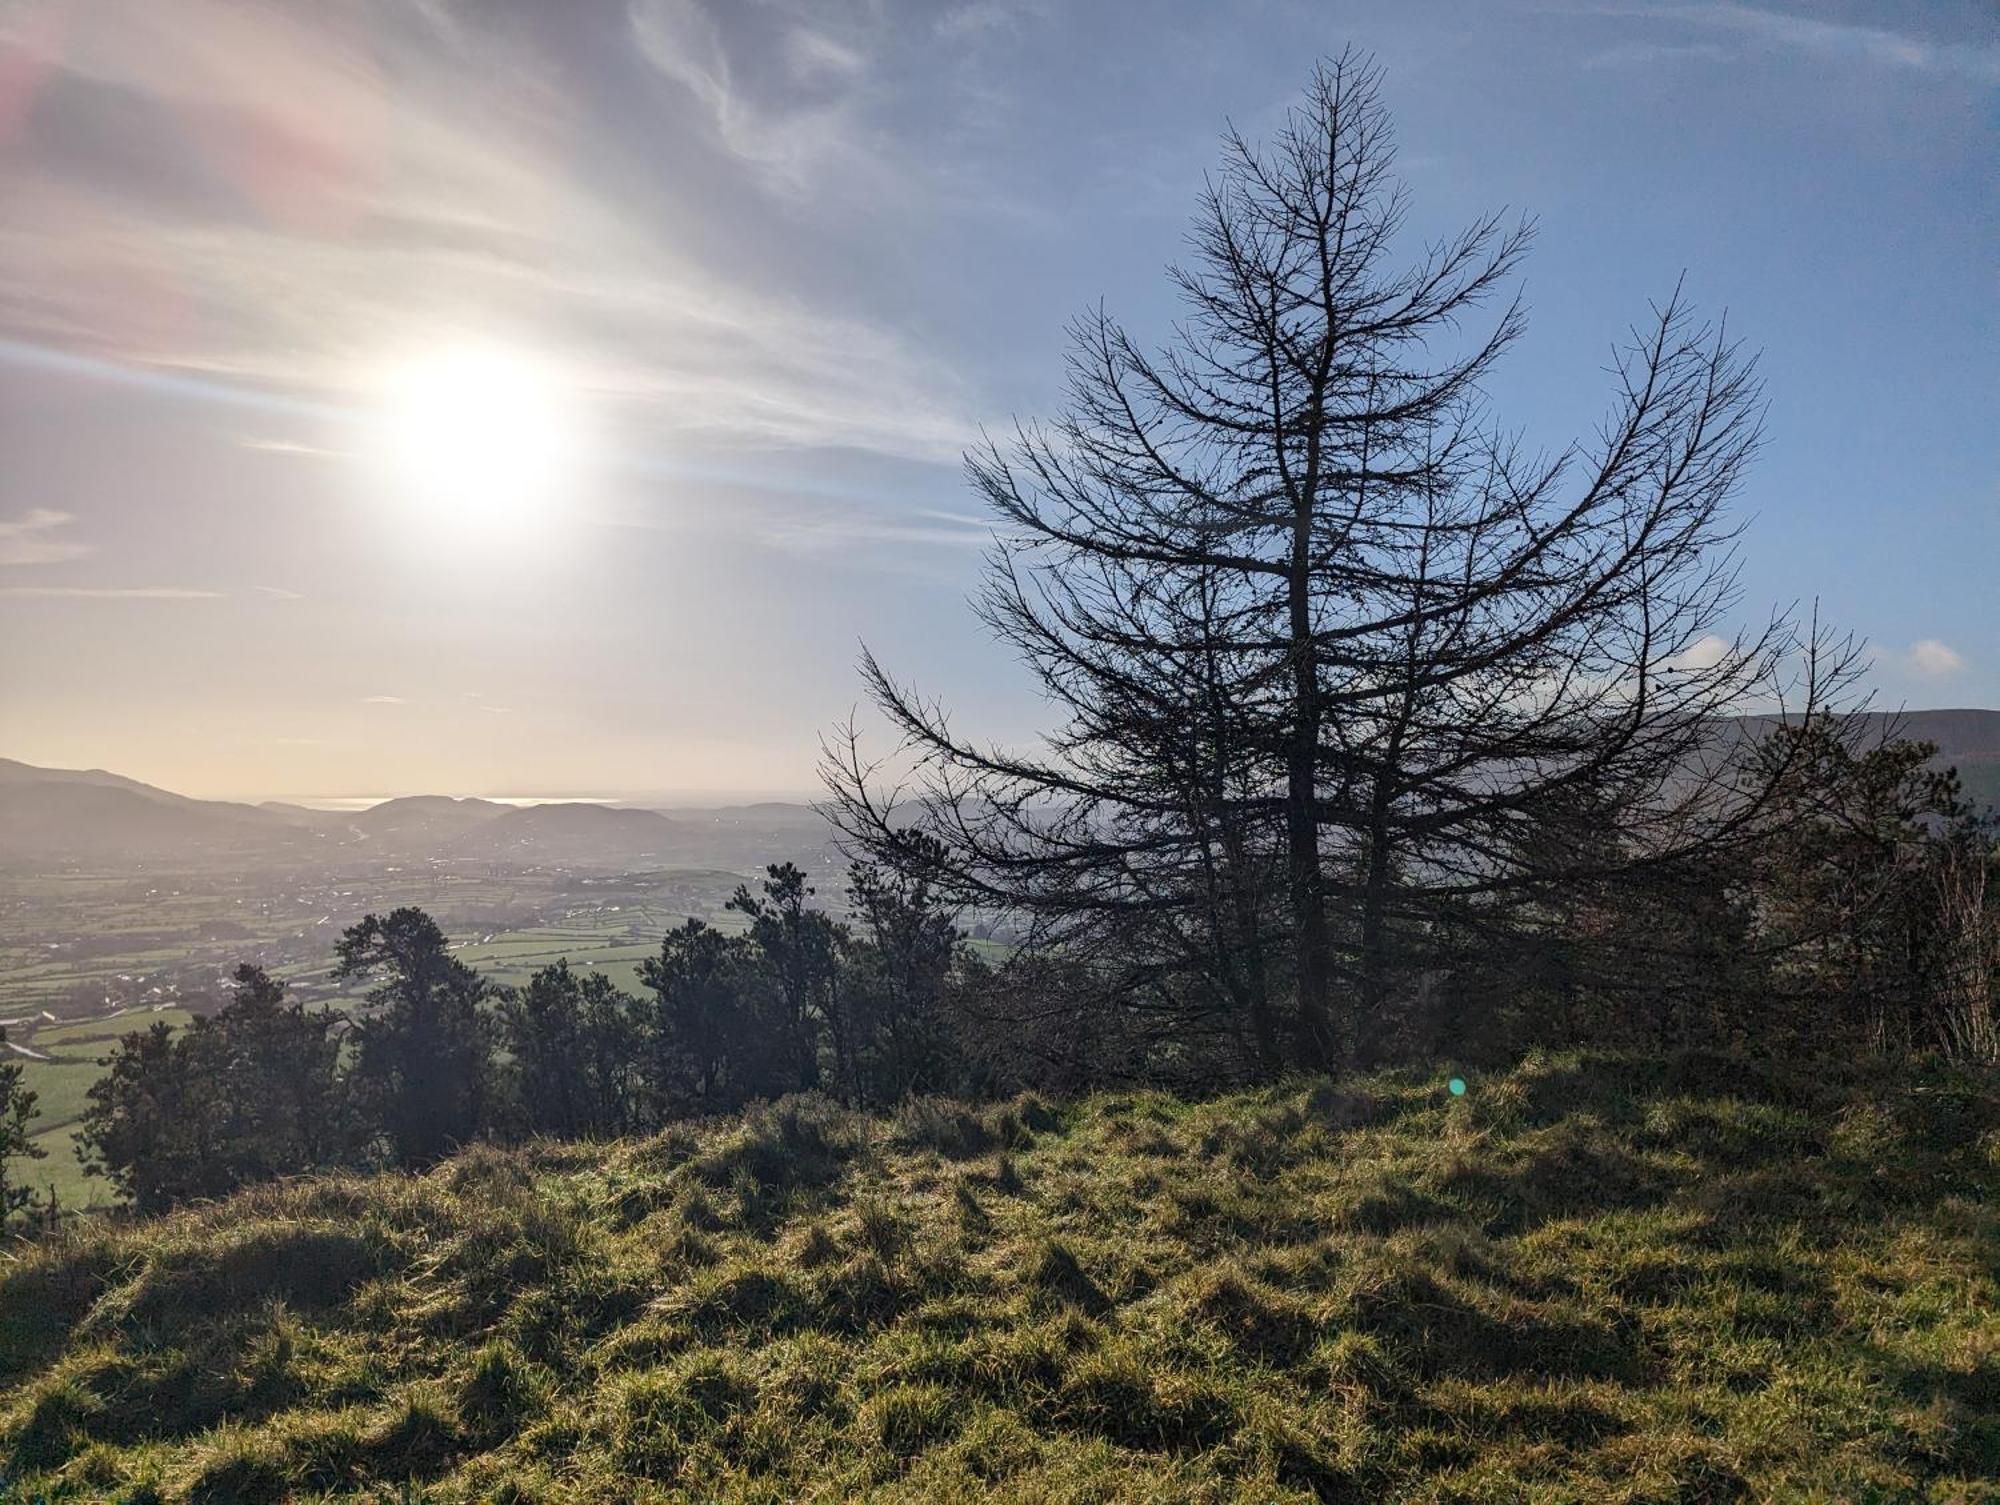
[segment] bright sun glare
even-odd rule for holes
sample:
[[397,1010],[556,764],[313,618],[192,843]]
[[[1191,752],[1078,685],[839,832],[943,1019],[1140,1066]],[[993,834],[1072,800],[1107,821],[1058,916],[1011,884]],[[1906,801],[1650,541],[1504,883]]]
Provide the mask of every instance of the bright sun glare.
[[404,499],[432,520],[479,533],[513,531],[546,515],[577,458],[578,430],[565,390],[549,369],[520,352],[497,346],[466,345],[435,350],[398,366],[388,379],[384,416],[384,454]]

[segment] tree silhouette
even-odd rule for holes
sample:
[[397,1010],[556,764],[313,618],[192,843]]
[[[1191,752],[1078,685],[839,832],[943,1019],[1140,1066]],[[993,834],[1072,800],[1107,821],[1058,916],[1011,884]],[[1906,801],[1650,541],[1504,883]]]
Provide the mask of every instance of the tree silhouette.
[[447,940],[433,920],[418,908],[402,907],[382,918],[371,914],[345,931],[337,945],[334,978],[379,977],[382,981],[367,995],[376,1012],[356,1021],[353,1075],[358,1101],[399,1165],[426,1166],[475,1136],[486,1123],[493,1103],[493,1025],[481,1007],[492,991],[476,972],[450,955]]
[[[17,1159],[40,1159],[47,1152],[32,1141],[30,1125],[39,1112],[37,1105],[38,1094],[22,1085],[24,1069],[20,1062],[0,1056],[0,1232],[19,1214],[28,1211],[34,1204],[33,1188],[14,1184],[9,1163]],[[4,1049],[6,1042],[5,1030],[0,1028],[0,1049]]]
[[[1068,398],[1059,420],[973,454],[968,469],[999,525],[981,615],[1030,668],[1058,719],[1041,751],[1015,752],[962,737],[945,712],[863,654],[863,676],[913,772],[897,785],[851,725],[830,740],[823,768],[833,816],[854,848],[883,864],[919,867],[906,827],[942,845],[934,876],[958,900],[1011,912],[1035,941],[1106,960],[1129,997],[1158,996],[1179,1019],[1222,1000],[1244,1012],[1260,1059],[1337,1069],[1403,990],[1445,962],[1432,947],[1447,917],[1499,923],[1601,866],[1656,865],[1752,836],[1770,793],[1716,727],[1746,702],[1817,708],[1846,677],[1846,654],[1779,616],[1754,633],[1729,629],[1736,591],[1727,505],[1757,444],[1760,400],[1750,361],[1675,292],[1615,354],[1612,406],[1593,437],[1548,454],[1532,451],[1493,419],[1482,386],[1524,324],[1516,301],[1465,333],[1519,265],[1531,231],[1491,216],[1404,258],[1406,212],[1375,66],[1351,52],[1318,67],[1297,110],[1266,148],[1231,132],[1194,224],[1191,263],[1170,272],[1185,312],[1167,349],[1151,354],[1101,310],[1073,324]],[[1524,838],[1546,811],[1570,807],[1585,793],[1609,836],[1583,865],[1526,860],[1557,849]],[[1292,1000],[1282,1028],[1270,999],[1282,979]]]

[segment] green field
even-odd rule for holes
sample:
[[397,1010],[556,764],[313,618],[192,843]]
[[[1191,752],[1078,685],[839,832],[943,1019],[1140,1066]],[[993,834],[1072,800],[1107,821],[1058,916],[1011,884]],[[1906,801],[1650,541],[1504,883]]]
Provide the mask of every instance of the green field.
[[34,1142],[46,1157],[16,1166],[16,1175],[39,1190],[52,1189],[61,1207],[76,1208],[106,1205],[111,1193],[103,1181],[85,1177],[76,1155],[72,1131],[85,1109],[87,1090],[102,1072],[98,1063],[122,1035],[162,1022],[179,1026],[193,1016],[183,1008],[128,1011],[98,1019],[11,1029],[8,1037],[50,1058],[46,1060],[13,1057],[23,1067],[22,1084],[37,1094]]
[[[566,958],[573,967],[604,971],[621,988],[632,993],[639,989],[638,969],[643,960],[658,954],[662,935],[686,921],[686,911],[641,904],[603,910],[556,924],[494,933],[460,945],[455,955],[496,983],[518,987],[538,970]],[[740,933],[745,923],[741,915],[719,910],[703,916],[716,929]]]
[[1850,1063],[1790,1074],[1716,1056],[1667,1059],[1561,1054],[1446,1092],[1445,1072],[1308,1082],[1198,1102],[1149,1091],[976,1107],[929,1100],[874,1118],[811,1097],[619,1144],[476,1149],[424,1176],[342,1176],[260,1189],[154,1222],[87,1220],[0,1270],[0,1465],[22,1499],[539,1501],[668,1500],[1461,1501],[1994,1500],[2000,1476],[2000,1085],[1991,1074]]
[[[329,878],[306,894],[248,901],[221,881],[205,891],[196,877],[144,882],[112,877],[0,877],[0,913],[11,935],[59,934],[84,939],[54,960],[47,942],[0,947],[0,1010],[9,1040],[52,1059],[20,1059],[25,1086],[39,1094],[34,1140],[47,1155],[18,1169],[32,1186],[52,1190],[63,1208],[103,1207],[112,1195],[104,1180],[84,1177],[72,1135],[101,1058],[122,1035],[162,1020],[177,1025],[223,1001],[235,959],[259,959],[302,998],[353,1005],[359,991],[331,983],[332,949],[342,922],[407,902],[430,908],[457,942],[457,955],[497,983],[518,986],[539,968],[566,957],[576,966],[602,970],[623,990],[637,991],[640,962],[657,952],[661,935],[697,912],[724,929],[740,929],[742,918],[721,908],[738,875],[691,869],[594,882],[587,900],[565,892],[546,877],[490,877],[437,874]],[[168,927],[180,927],[189,938],[176,947],[155,944]],[[515,923],[498,918],[512,912],[529,916]],[[103,953],[82,959],[80,948]]]
[[206,1008],[225,991],[228,973],[239,960],[254,960],[321,993],[331,993],[325,977],[340,930],[368,911],[407,905],[423,907],[454,933],[537,923],[542,915],[566,906],[558,875],[392,867],[360,871],[202,872],[132,876],[96,874],[0,874],[0,1020],[25,1020],[45,1010],[64,1019],[105,1013],[114,1008],[183,1003]]

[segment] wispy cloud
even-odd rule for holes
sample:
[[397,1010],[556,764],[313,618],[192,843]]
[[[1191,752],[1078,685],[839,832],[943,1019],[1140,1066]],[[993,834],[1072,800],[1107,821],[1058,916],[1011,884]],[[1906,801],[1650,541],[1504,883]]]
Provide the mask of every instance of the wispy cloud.
[[1940,75],[1954,75],[1982,83],[2000,82],[2000,45],[1935,40],[1906,31],[1736,3],[1729,0],[1685,5],[1586,4],[1585,11],[1680,25],[1733,39],[1728,48],[1715,41],[1669,44],[1630,41],[1599,52],[1586,61],[1596,65],[1736,57],[1754,46],[1828,59],[1853,59],[1895,69]]
[[977,38],[999,32],[1009,32],[1019,27],[1027,17],[1041,14],[1047,9],[1042,0],[969,0],[944,11],[934,22],[934,29],[939,36],[949,39]]
[[729,8],[730,28],[701,0],[632,0],[628,14],[632,36],[642,56],[660,76],[692,97],[721,145],[765,176],[768,185],[798,195],[810,190],[816,169],[838,157],[850,167],[864,163],[869,155],[860,138],[859,112],[869,60],[855,39],[841,39],[821,28],[840,21],[840,5],[820,5],[816,13],[783,5]]
[[[885,326],[753,282],[739,262],[694,248],[683,219],[577,153],[581,123],[555,61],[523,52],[507,27],[458,26],[445,7],[324,8],[189,0],[121,10],[117,24],[74,28],[62,49],[37,55],[38,93],[9,150],[9,213],[0,229],[0,337],[32,350],[89,352],[124,366],[201,379],[203,393],[275,395],[365,413],[398,357],[459,335],[508,337],[556,356],[581,394],[615,417],[619,434],[639,446],[850,447],[921,460],[953,460],[974,430],[965,388],[952,370]],[[755,74],[705,39],[703,12],[664,1],[633,6],[634,35],[655,39],[650,56],[713,115],[730,154],[763,160],[777,176],[823,168],[829,152],[864,161],[854,122],[869,63],[855,40],[818,13],[781,12],[783,46]],[[48,48],[17,19],[0,18],[0,46]],[[318,446],[257,436],[245,442],[274,452],[309,453]],[[65,128],[82,111],[91,129]]]
[[317,458],[337,458],[349,452],[332,448],[283,439],[255,437],[246,437],[237,442],[240,448],[254,452]]
[[0,598],[17,599],[86,599],[188,601],[221,599],[226,593],[212,590],[157,586],[115,587],[60,587],[0,586]]
[[1942,678],[1956,674],[1966,668],[1966,661],[1960,653],[1942,641],[1934,638],[1927,638],[1914,643],[1905,656],[1905,663],[1912,672],[1927,678]]
[[1589,54],[1584,61],[1585,68],[1647,67],[1680,62],[1712,62],[1729,60],[1738,55],[1729,47],[1717,42],[1675,42],[1629,41],[1615,44]]
[[984,548],[992,539],[992,526],[982,523],[966,524],[956,520],[906,521],[881,517],[818,516],[795,517],[773,522],[760,535],[767,542],[804,553],[843,548],[859,544],[897,543],[960,549]]
[[250,587],[255,593],[268,599],[287,601],[304,599],[303,594],[289,588],[267,585],[255,585]]
[[83,557],[91,552],[91,546],[79,540],[59,536],[74,520],[71,513],[36,507],[14,522],[0,522],[0,565],[26,565],[59,562]]
[[370,705],[403,705],[407,703],[404,697],[393,695],[373,695],[364,697],[360,703]]

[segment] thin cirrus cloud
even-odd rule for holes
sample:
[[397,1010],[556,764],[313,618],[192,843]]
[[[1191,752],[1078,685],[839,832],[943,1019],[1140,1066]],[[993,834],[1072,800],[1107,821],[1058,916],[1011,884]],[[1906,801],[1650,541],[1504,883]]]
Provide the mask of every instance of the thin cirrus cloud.
[[817,26],[782,4],[734,13],[733,23],[760,22],[766,30],[753,46],[734,46],[717,17],[699,0],[635,0],[627,13],[631,35],[642,57],[662,78],[690,94],[721,147],[758,170],[768,186],[799,195],[811,189],[815,169],[833,159],[846,157],[850,166],[866,164],[868,154],[856,140],[859,107],[865,90],[868,60],[862,48],[819,27],[839,18],[840,6],[822,6]]
[[1707,40],[1659,43],[1629,41],[1598,52],[1586,61],[1594,65],[1631,64],[1693,60],[1733,60],[1758,49],[1802,54],[1825,60],[1849,59],[1915,73],[1956,77],[1982,84],[2000,83],[2000,45],[1935,41],[1906,31],[1717,0],[1713,3],[1657,6],[1621,4],[1586,6],[1593,13],[1638,18],[1707,34]]
[[[490,329],[562,352],[568,378],[618,413],[621,436],[649,446],[843,447],[922,461],[953,461],[974,430],[967,392],[945,364],[885,327],[760,286],[712,252],[698,257],[665,209],[649,213],[617,184],[578,170],[605,125],[563,92],[548,56],[512,44],[509,27],[459,25],[450,6],[296,7],[189,0],[176,6],[124,8],[115,26],[36,27],[34,4],[0,18],[0,43],[32,59],[33,96],[10,140],[9,214],[0,232],[0,340],[28,350],[79,351],[144,371],[224,383],[252,402],[277,394],[356,412],[373,400],[383,365],[421,342]],[[781,178],[849,139],[850,97],[866,67],[860,52],[823,29],[794,36],[780,64],[806,100],[778,116],[745,106],[745,83],[724,52],[703,48],[700,13],[661,5],[632,20],[660,77],[675,38],[689,47],[673,78],[722,124],[728,153],[759,156]]]
[[14,521],[0,522],[0,565],[27,565],[55,563],[84,557],[92,551],[90,544],[65,535],[74,518],[70,513],[36,507]]
[[0,586],[0,599],[37,599],[200,601],[221,599],[226,593],[214,590],[163,586],[105,587],[76,586]]
[[[932,220],[952,216],[1034,225],[1053,233],[1066,227],[1062,216],[1012,178],[1019,167],[1018,96],[995,86],[986,70],[989,40],[1048,18],[1047,0],[977,0],[947,5],[931,0],[770,0],[751,6],[724,0],[627,0],[624,15],[631,43],[665,97],[679,102],[707,143],[768,197],[791,210],[832,206],[876,218]],[[946,110],[947,127],[911,108],[926,98]]]

